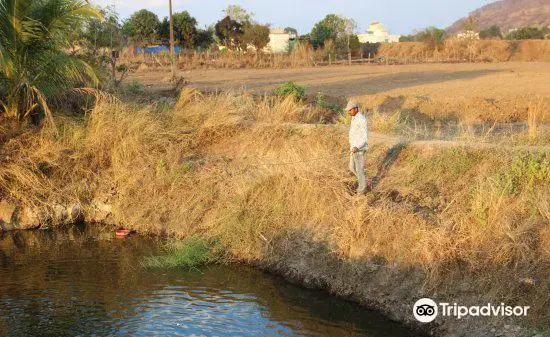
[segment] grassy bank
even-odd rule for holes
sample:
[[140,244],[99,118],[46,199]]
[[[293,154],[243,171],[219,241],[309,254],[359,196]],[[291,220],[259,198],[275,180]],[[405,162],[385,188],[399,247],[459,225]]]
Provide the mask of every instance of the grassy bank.
[[[384,143],[373,140],[366,165],[375,188],[364,197],[352,196],[354,180],[347,172],[346,131],[343,125],[314,125],[302,123],[315,119],[318,112],[287,98],[254,99],[250,96],[227,94],[207,96],[185,89],[174,105],[162,104],[135,106],[118,102],[101,102],[83,118],[57,117],[57,132],[50,128],[39,130],[26,129],[2,137],[0,176],[1,196],[53,214],[54,203],[77,203],[83,205],[85,215],[92,199],[100,199],[110,204],[116,223],[143,233],[165,234],[181,237],[200,236],[216,242],[218,260],[255,263],[301,281],[379,308],[400,320],[411,320],[410,307],[421,296],[470,304],[492,302],[532,306],[531,315],[521,322],[531,327],[549,321],[550,239],[550,159],[546,153]],[[503,320],[470,322],[446,320],[438,322],[446,332],[464,332],[502,327]],[[519,280],[524,278],[538,279],[533,286]]]

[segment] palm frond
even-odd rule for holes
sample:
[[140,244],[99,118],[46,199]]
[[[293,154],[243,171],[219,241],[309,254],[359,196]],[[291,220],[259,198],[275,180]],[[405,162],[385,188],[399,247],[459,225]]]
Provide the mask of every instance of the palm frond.
[[47,106],[47,98],[58,93],[72,88],[93,85],[97,85],[98,79],[92,67],[84,61],[67,53],[66,47],[68,43],[67,38],[71,28],[89,18],[101,18],[100,12],[86,1],[78,0],[0,0],[0,86],[5,87],[5,92],[4,105],[17,112],[18,118],[24,118],[36,110],[38,104],[46,116],[51,120],[51,112]]

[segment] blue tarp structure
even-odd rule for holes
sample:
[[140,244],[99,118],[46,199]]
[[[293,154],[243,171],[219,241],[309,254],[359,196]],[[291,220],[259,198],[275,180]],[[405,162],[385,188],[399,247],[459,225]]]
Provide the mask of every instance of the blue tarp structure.
[[[136,54],[143,54],[141,53],[150,54],[155,54],[165,52],[170,52],[170,50],[169,46],[163,45],[156,45],[158,46],[137,47],[134,48],[135,55]],[[181,46],[175,46],[175,53],[179,54],[181,51]]]

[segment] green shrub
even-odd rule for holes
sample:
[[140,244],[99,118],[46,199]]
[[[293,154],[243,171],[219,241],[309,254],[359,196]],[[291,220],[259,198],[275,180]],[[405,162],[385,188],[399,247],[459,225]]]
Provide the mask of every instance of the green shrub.
[[126,90],[131,93],[136,95],[144,93],[144,89],[142,84],[138,81],[135,80],[130,83],[126,85]]
[[180,267],[193,268],[213,262],[213,257],[212,248],[204,238],[193,236],[182,240],[174,240],[169,242],[166,246],[168,253],[164,255],[147,257],[142,266],[150,268],[176,268]]
[[539,153],[534,154],[527,154],[521,157],[514,159],[511,164],[504,167],[498,174],[498,184],[502,191],[507,194],[519,194],[522,190],[531,189],[538,183],[546,183],[550,182],[550,160],[546,155]]
[[507,40],[517,40],[538,39],[544,39],[545,32],[543,30],[536,27],[523,27],[516,30],[510,32],[506,37]]
[[292,95],[296,97],[296,99],[300,100],[304,98],[305,96],[305,88],[296,84],[295,82],[291,81],[290,81],[279,87],[280,88],[275,89],[274,93],[279,96],[287,96]]
[[328,103],[323,93],[322,92],[318,92],[316,98],[316,105],[320,107],[326,109],[332,113],[335,114],[342,114],[343,110],[344,107],[342,105],[335,103]]
[[492,25],[492,26],[486,29],[479,32],[479,35],[480,39],[501,39],[502,37],[502,33],[500,27],[496,25]]

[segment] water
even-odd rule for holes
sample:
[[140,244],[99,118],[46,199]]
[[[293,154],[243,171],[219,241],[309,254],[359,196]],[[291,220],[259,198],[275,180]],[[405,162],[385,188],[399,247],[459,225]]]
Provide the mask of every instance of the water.
[[113,239],[111,233],[94,229],[73,228],[65,231],[47,231],[17,232],[0,234],[0,336],[263,336],[413,336],[410,332],[376,313],[347,302],[333,298],[319,291],[308,290],[246,266],[211,266],[195,270],[152,270],[139,267],[143,258],[160,251],[160,240],[137,236],[126,239]]

